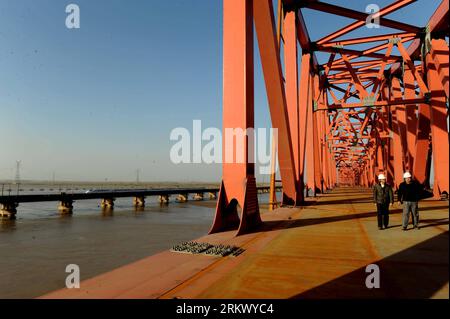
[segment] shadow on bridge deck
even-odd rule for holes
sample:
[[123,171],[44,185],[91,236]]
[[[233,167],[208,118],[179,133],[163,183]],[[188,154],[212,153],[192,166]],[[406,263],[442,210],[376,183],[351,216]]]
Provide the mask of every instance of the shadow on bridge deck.
[[[43,298],[448,298],[448,255],[449,251],[448,232],[448,202],[429,200],[420,202],[421,230],[401,231],[401,208],[397,207],[391,212],[389,229],[379,231],[377,227],[375,208],[370,199],[370,190],[359,188],[341,188],[310,201],[304,208],[282,208],[275,211],[263,213],[264,224],[260,230],[243,236],[233,237],[234,231],[205,236],[197,240],[215,244],[222,243],[237,245],[244,248],[245,252],[237,257],[215,257],[180,254],[167,251],[85,281],[81,283],[81,290],[62,290],[48,294]],[[381,287],[377,289],[366,289],[366,265],[376,263],[380,268]]]

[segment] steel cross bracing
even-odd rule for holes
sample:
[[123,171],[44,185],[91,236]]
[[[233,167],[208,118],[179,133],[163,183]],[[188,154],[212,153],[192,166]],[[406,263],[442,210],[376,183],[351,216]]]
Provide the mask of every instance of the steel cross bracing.
[[[374,35],[366,28],[368,36],[355,38],[348,35],[351,31],[365,27],[368,14],[317,0],[280,0],[274,10],[271,0],[223,0],[223,127],[248,129],[254,127],[253,70],[253,30],[256,30],[257,39],[273,127],[278,129],[278,159],[283,188],[282,205],[301,205],[307,190],[314,193],[324,192],[338,185],[357,185],[368,187],[374,184],[378,173],[385,173],[390,184],[397,188],[405,170],[410,171],[416,179],[427,186],[432,182],[435,196],[448,195],[449,182],[448,85],[448,45],[444,38],[449,36],[448,14],[449,5],[447,0],[442,1],[425,27],[385,18],[389,14],[403,9],[417,0],[396,0],[372,16],[382,26],[398,30],[381,35]],[[224,161],[222,183],[214,221],[210,233],[237,227],[239,235],[261,224],[256,193],[254,165],[248,161],[244,163],[228,163]],[[314,41],[310,38],[303,14],[305,8],[353,19],[352,23]],[[224,145],[233,145],[233,152],[243,149],[247,158],[252,150],[247,143],[228,143],[224,135]],[[317,52],[328,55],[327,61],[321,65],[318,61]],[[431,155],[433,159],[434,180],[430,181]],[[360,44],[366,44],[366,49],[355,49]]]

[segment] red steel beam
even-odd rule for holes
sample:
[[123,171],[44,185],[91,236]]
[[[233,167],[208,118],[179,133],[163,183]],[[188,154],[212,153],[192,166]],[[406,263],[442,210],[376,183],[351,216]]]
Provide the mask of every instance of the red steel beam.
[[411,71],[420,89],[423,93],[428,93],[428,89],[420,74],[416,68],[414,64],[414,63],[409,55],[401,42],[400,41],[396,43],[396,44],[403,58],[403,60],[407,65]]
[[[351,49],[342,48],[328,47],[323,46],[319,44],[319,45],[316,46],[317,51],[328,52],[337,52],[343,54],[350,54],[356,56],[352,58],[354,58],[363,56],[366,57],[370,57],[374,58],[383,59],[385,58],[385,55],[381,53],[370,52],[369,50],[362,51]],[[390,56],[388,60],[391,61],[397,61],[401,59],[401,57],[399,56]],[[339,61],[341,60],[336,60]]]
[[386,100],[371,102],[370,105],[365,105],[363,102],[359,103],[351,103],[333,104],[328,106],[330,107],[326,108],[318,108],[317,110],[321,110],[343,109],[363,108],[368,107],[380,107],[392,105],[408,104],[412,104],[425,103],[428,101],[424,98],[403,99],[398,99],[390,100],[388,101]]
[[[449,17],[449,0],[442,0],[440,4],[429,20],[427,25],[428,27],[428,31],[432,33],[437,32],[444,31],[448,36],[449,30],[449,23],[448,25]],[[420,39],[416,39],[410,44],[406,50],[407,54],[414,59],[420,52],[422,42]],[[397,63],[391,67],[391,74],[401,71],[401,63]]]
[[[252,1],[224,0],[223,5],[223,110],[223,131],[230,129],[237,129],[246,130],[254,127],[254,108],[253,47],[253,8]],[[210,234],[232,228],[238,228],[238,235],[243,233],[261,224],[254,172],[254,163],[249,160],[250,152],[254,152],[253,147],[249,146],[249,138],[245,138],[241,144],[232,136],[228,136],[225,132],[223,141],[223,175],[214,219]],[[243,152],[243,158],[237,159],[238,152]]]
[[398,38],[414,38],[419,37],[419,33],[415,33],[413,32],[407,33],[404,32],[400,33],[394,33],[382,35],[366,37],[354,38],[352,39],[340,40],[333,42],[326,43],[322,44],[322,47],[330,47],[344,45],[351,45],[364,43],[375,42],[386,40],[388,40],[395,37]]
[[[416,180],[425,185],[429,186],[427,167],[427,160],[429,152],[429,148],[430,144],[429,142],[431,129],[431,106],[427,104],[419,104],[418,110],[417,125],[417,129],[415,139],[415,146],[413,166],[413,176]],[[423,95],[422,93],[419,94]]]
[[[398,131],[400,136],[402,153],[402,158],[403,166],[405,170],[409,170],[407,159],[407,152],[408,154],[407,147],[407,117],[406,108],[404,103],[396,105],[396,112]],[[400,86],[396,84],[392,86],[393,91],[394,89],[393,96],[395,97],[399,96],[401,98],[398,100],[402,100],[403,94]],[[409,105],[413,108],[416,107],[413,105]],[[396,91],[399,90],[399,92]]]
[[314,70],[318,71],[318,68],[319,64],[316,56],[313,51],[313,46],[312,48],[310,37],[306,25],[304,18],[300,9],[299,8],[296,12],[297,16],[297,35],[299,43],[302,49],[302,52],[307,53],[311,53],[312,62],[312,66]]
[[434,62],[437,72],[443,88],[446,94],[447,98],[449,98],[449,47],[444,39],[431,39],[431,48],[430,53]]
[[[403,174],[404,172],[403,159],[402,142],[398,122],[396,105],[391,107],[392,121],[392,128],[393,138],[391,141],[391,146],[393,149],[393,159],[392,157],[394,172],[394,187],[397,189],[399,185],[403,180]],[[394,77],[391,82],[391,94],[394,99],[402,102],[398,104],[403,104],[402,95],[399,79]]]
[[[299,95],[299,101],[300,141],[299,139],[300,147],[300,162],[299,169],[300,167],[299,175],[300,177],[298,182],[299,186],[299,189],[303,190],[304,186],[305,166],[306,144],[307,129],[308,129],[307,125],[308,119],[307,120],[308,111],[312,112],[309,107],[312,100],[310,75],[311,57],[310,53],[306,53],[302,55],[301,62],[301,71]],[[302,196],[303,198],[303,191]]]
[[[366,24],[366,20],[370,15],[366,13],[359,13],[358,17],[354,16],[357,21],[317,41],[318,44],[322,44],[330,41],[336,38],[344,35]],[[382,16],[386,15],[402,8],[416,1],[417,0],[399,0],[385,7],[378,12],[372,15],[372,18],[376,18],[380,17],[380,23],[381,25]],[[391,27],[396,29],[403,30],[409,32],[420,32],[420,28],[413,26],[390,20],[387,20],[395,23],[395,27],[391,23]],[[343,15],[346,13],[343,11],[335,14]],[[334,10],[339,10],[340,7],[335,6]],[[347,11],[350,9],[341,8]],[[322,8],[322,12],[327,8]],[[387,22],[385,18],[383,22]],[[330,13],[335,13],[330,10]],[[358,13],[356,10],[354,14]],[[308,7],[312,8],[309,4]],[[314,3],[311,4],[314,5]]]
[[277,129],[280,137],[278,143],[278,158],[280,173],[283,183],[283,204],[288,204],[295,205],[300,202],[302,193],[297,188],[297,182],[295,174],[295,169],[292,143],[289,126],[289,115],[286,104],[286,100],[282,76],[282,70],[277,41],[274,28],[274,17],[272,4],[272,0],[258,0],[254,2],[254,16],[255,24],[264,77],[272,122],[272,126]]
[[297,181],[299,180],[300,164],[299,116],[298,85],[298,64],[297,41],[296,12],[290,11],[285,14],[283,26],[284,28],[284,37],[285,41],[284,50],[285,76],[285,90],[287,109],[289,116],[289,125],[291,137],[293,154],[295,169],[295,176]]
[[[405,106],[406,108],[406,125],[405,129],[406,133],[407,151],[407,160],[406,165],[408,170],[411,172],[414,166],[415,150],[416,135],[417,127],[417,118],[416,116],[417,104],[409,104]],[[415,90],[415,86],[414,77],[411,70],[405,67],[403,79],[404,93],[404,99],[407,100],[415,98],[416,95]]]
[[[306,163],[306,180],[307,192],[309,188],[313,193],[315,195],[316,186],[315,181],[315,171],[314,148],[314,117],[313,110],[312,106],[309,101],[314,99],[314,92],[315,88],[314,77],[310,76],[310,95],[308,99],[308,108],[306,118],[306,134],[305,151],[306,155],[305,159]],[[307,144],[310,147],[306,147]]]
[[434,169],[434,183],[433,188],[435,197],[439,197],[444,192],[449,194],[449,135],[447,126],[448,114],[446,102],[446,96],[439,77],[437,67],[430,54],[429,53],[426,57],[427,80],[431,95],[431,99],[430,103],[431,107],[431,123],[432,145]]

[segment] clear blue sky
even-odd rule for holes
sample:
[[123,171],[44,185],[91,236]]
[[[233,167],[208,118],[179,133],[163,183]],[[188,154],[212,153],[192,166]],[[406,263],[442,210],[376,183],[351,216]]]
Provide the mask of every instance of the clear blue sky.
[[[222,0],[175,0],[167,1],[145,0],[0,0],[0,179],[11,179],[14,175],[15,160],[22,160],[22,179],[51,179],[53,171],[61,180],[134,180],[136,168],[141,168],[141,180],[156,181],[219,181],[221,174],[221,165],[171,164],[168,153],[173,143],[169,139],[170,131],[176,127],[191,128],[193,119],[201,119],[204,127],[213,126],[221,128],[222,80]],[[313,40],[353,20],[346,19],[305,10],[305,17]],[[387,16],[423,27],[440,2],[436,0],[422,0],[410,6],[405,15],[393,14]],[[256,127],[270,127],[266,95],[258,56],[255,73]],[[81,29],[71,31],[65,27],[65,7],[70,3],[79,4],[81,11]],[[381,8],[392,1],[374,1],[349,0],[345,1],[328,1],[363,11],[368,3],[377,3]],[[382,28],[352,32],[349,36],[369,35],[387,31]]]

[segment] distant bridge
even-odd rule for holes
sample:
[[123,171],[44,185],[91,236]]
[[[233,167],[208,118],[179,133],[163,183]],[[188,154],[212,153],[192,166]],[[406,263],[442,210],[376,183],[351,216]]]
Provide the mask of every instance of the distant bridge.
[[[102,208],[113,209],[115,198],[121,198],[132,197],[134,207],[145,207],[145,198],[151,196],[158,196],[160,204],[168,204],[170,195],[177,195],[176,199],[180,202],[184,202],[188,201],[189,194],[194,194],[194,200],[204,200],[204,194],[208,194],[209,199],[216,199],[219,188],[172,188],[170,189],[120,190],[96,190],[83,193],[67,193],[63,192],[59,193],[43,194],[32,194],[0,196],[0,217],[14,219],[17,212],[17,208],[20,203],[43,202],[59,202],[58,210],[62,213],[69,214],[73,212],[73,202],[81,200],[100,199]],[[270,187],[268,186],[257,187],[258,193],[269,193]],[[278,186],[275,190],[281,191],[282,187]]]

